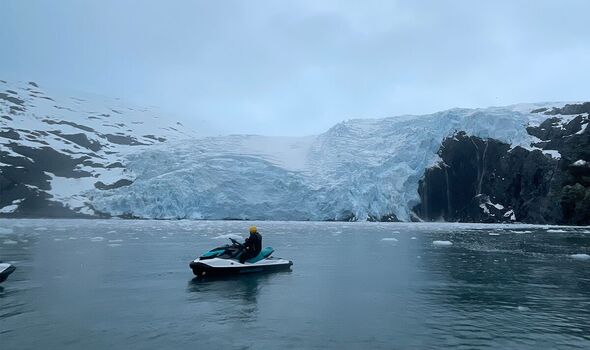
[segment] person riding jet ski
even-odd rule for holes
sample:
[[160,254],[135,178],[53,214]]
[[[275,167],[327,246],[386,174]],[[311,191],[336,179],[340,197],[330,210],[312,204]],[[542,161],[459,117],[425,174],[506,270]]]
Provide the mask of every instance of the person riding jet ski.
[[207,276],[213,276],[237,274],[252,273],[274,272],[291,270],[293,262],[289,260],[280,258],[272,257],[274,249],[268,246],[262,249],[262,237],[254,226],[250,228],[250,235],[243,244],[233,238],[229,237],[232,244],[215,248],[203,254],[189,263],[189,266],[197,278],[203,278]]
[[249,230],[250,236],[245,240],[244,245],[244,249],[241,255],[240,254],[239,262],[243,264],[246,261],[257,256],[261,252],[262,248],[262,237],[258,232],[256,226],[251,226]]

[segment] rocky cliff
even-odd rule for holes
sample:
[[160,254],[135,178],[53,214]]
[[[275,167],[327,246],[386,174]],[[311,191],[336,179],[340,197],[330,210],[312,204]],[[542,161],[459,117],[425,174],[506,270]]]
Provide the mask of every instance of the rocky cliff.
[[588,128],[590,108],[590,103],[564,105],[560,108],[542,108],[533,110],[534,113],[541,113],[550,117],[537,126],[529,126],[526,131],[537,140],[527,149],[489,138],[476,137],[460,132],[445,139],[438,153],[441,159],[436,165],[427,169],[419,185],[420,203],[413,209],[421,219],[433,221],[437,220],[471,222],[512,222],[590,225],[590,132]]

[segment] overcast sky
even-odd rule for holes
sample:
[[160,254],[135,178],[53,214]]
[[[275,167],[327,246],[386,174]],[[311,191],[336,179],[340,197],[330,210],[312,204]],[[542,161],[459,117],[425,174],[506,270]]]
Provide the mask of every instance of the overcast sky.
[[62,0],[56,1],[0,0],[0,79],[34,81],[42,85],[70,91],[83,91],[121,98],[135,105],[154,105],[199,129],[201,121],[206,121],[216,131],[224,133],[251,133],[275,135],[299,135],[319,133],[345,119],[427,113],[454,107],[481,107],[522,102],[589,100],[590,87],[590,1],[515,1],[409,1],[344,1],[338,0],[280,1],[188,1]]

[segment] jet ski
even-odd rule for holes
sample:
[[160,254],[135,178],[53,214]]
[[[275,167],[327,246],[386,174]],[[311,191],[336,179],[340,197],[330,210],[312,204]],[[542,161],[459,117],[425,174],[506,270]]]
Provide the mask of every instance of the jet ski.
[[11,273],[16,269],[13,265],[6,263],[2,263],[0,260],[0,283],[6,280]]
[[292,261],[284,259],[272,257],[271,256],[274,251],[272,247],[266,247],[255,257],[245,261],[243,264],[239,262],[239,257],[244,250],[244,245],[231,238],[229,238],[233,244],[212,249],[196,259],[190,262],[189,266],[197,277],[216,276],[238,274],[260,273],[264,272],[287,271],[291,269]]

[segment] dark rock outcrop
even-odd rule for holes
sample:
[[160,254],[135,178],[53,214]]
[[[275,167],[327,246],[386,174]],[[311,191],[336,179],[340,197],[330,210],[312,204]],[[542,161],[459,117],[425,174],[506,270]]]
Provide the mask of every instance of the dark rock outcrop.
[[[461,132],[444,140],[439,152],[442,161],[436,166],[427,169],[419,185],[420,204],[413,209],[421,219],[433,221],[438,220],[468,222],[514,222],[583,225],[590,225],[590,145],[590,132],[586,127],[590,121],[588,115],[580,114],[566,123],[559,117],[550,118],[537,127],[527,127],[528,133],[541,139],[532,146],[540,148],[532,151],[519,147],[514,148],[497,140],[474,137]],[[588,113],[590,102],[579,105],[567,105],[562,108],[555,108],[545,114],[567,114]],[[556,158],[542,151],[559,152],[561,158]]]

